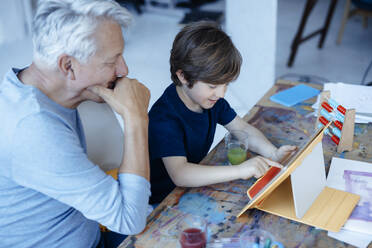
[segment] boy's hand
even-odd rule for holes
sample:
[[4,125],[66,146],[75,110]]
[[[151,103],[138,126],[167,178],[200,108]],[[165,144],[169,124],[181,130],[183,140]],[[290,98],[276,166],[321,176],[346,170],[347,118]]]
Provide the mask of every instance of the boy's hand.
[[276,149],[271,157],[274,161],[279,162],[283,162],[283,160],[287,158],[289,156],[293,154],[297,149],[297,148],[298,147],[289,145],[285,145]]
[[130,79],[125,77],[118,80],[114,89],[111,89],[100,86],[96,86],[88,87],[91,91],[99,96],[107,103],[118,113],[125,119],[129,118],[132,119],[148,119],[147,113],[149,102],[150,97],[150,93],[148,89],[142,84],[135,79]]
[[239,170],[239,174],[242,180],[243,179],[248,179],[253,176],[256,178],[259,178],[265,174],[268,169],[272,166],[280,168],[284,168],[283,167],[282,165],[278,163],[268,159],[261,156],[257,156],[255,157],[250,159],[246,161],[239,165],[238,164]]

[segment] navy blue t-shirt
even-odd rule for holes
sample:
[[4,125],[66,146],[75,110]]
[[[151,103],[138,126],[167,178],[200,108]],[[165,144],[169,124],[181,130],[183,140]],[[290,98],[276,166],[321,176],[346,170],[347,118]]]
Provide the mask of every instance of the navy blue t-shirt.
[[195,163],[199,163],[207,154],[212,144],[217,124],[225,125],[231,122],[235,118],[236,114],[225,99],[221,98],[216,103],[211,109],[204,109],[202,113],[194,112],[188,109],[179,97],[176,91],[176,86],[172,83],[154,104],[149,113],[149,145],[151,172],[150,178],[152,194],[150,200],[151,204],[160,202],[176,187],[167,172],[162,160],[163,157],[176,156],[185,156],[188,162]]

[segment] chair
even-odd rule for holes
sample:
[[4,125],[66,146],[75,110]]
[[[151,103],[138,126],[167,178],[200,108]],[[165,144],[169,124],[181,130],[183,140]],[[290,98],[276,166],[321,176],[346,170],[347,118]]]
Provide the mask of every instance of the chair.
[[[97,103],[90,101],[85,101],[78,106],[78,110],[86,138],[87,148],[87,153],[88,157],[93,163],[97,165],[109,175],[111,175],[116,181],[118,177],[118,169],[121,163],[123,148],[123,132],[117,119],[116,118],[114,113],[107,103]],[[100,231],[108,233],[104,235],[112,235],[106,227],[100,224]]]
[[311,13],[318,1],[319,0],[307,0],[305,6],[301,20],[296,34],[292,42],[291,46],[291,50],[289,58],[287,64],[288,68],[292,66],[298,49],[301,43],[302,43],[320,34],[319,44],[318,42],[318,48],[321,49],[325,40],[331,20],[338,0],[330,0],[330,4],[328,9],[326,18],[323,27],[320,28],[307,35],[304,38],[303,34],[307,21]]
[[88,157],[94,164],[99,165],[102,170],[107,171],[120,167],[123,151],[123,131],[111,108],[105,103],[96,103],[91,101],[87,101],[79,104],[78,110],[83,126],[86,139]]
[[[351,17],[355,15],[361,15],[363,18],[363,25],[366,29],[367,28],[368,22],[368,17],[372,17],[372,0],[346,0],[345,8],[341,26],[339,32],[337,42],[337,44],[340,44],[341,42],[345,27],[347,20]],[[352,2],[355,7],[355,8],[351,10],[351,4]]]

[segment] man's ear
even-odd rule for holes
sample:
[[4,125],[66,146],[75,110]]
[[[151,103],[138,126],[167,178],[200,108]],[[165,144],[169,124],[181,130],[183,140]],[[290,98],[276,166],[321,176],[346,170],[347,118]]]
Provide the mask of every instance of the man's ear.
[[58,68],[61,73],[66,77],[71,80],[75,80],[75,75],[73,66],[74,64],[74,58],[68,55],[64,54],[63,54],[58,57]]
[[176,71],[176,74],[180,82],[184,85],[188,85],[188,81],[185,79],[183,71],[180,69]]

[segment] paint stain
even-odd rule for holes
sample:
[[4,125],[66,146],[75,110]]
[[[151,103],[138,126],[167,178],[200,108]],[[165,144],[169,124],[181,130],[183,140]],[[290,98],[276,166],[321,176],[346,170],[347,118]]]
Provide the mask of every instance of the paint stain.
[[364,129],[360,126],[362,125],[355,125],[354,130],[354,135],[359,135],[363,134]]
[[185,193],[181,198],[178,205],[180,211],[201,216],[206,216],[209,222],[217,224],[223,222],[224,222],[226,216],[224,212],[219,211],[218,205],[216,201],[212,198],[202,194],[198,193]]
[[244,189],[240,187],[233,186],[232,189],[233,192],[239,193],[243,193],[247,190],[244,188]]
[[310,106],[303,106],[303,109],[308,111],[312,112],[315,110]]

